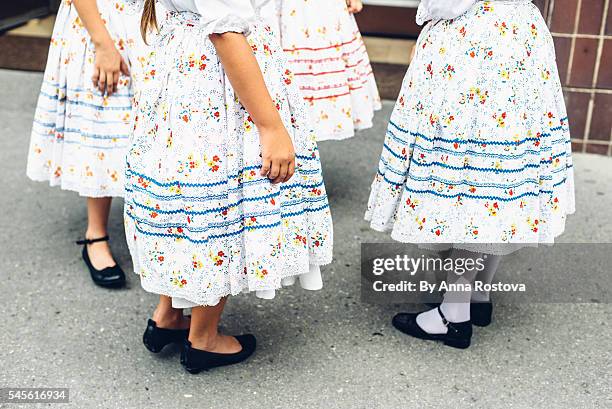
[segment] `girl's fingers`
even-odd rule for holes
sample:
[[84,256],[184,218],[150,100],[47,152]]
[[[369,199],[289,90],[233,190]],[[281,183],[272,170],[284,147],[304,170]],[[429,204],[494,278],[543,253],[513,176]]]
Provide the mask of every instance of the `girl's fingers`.
[[279,174],[278,176],[274,181],[274,183],[282,183],[286,181],[288,170],[288,162],[284,162],[280,164]]
[[98,87],[99,91],[103,94],[105,93],[106,85],[106,74],[104,71],[100,70],[98,85]]
[[118,84],[120,76],[120,72],[115,72],[113,76],[113,92],[116,93],[118,89]]
[[279,164],[278,160],[276,160],[272,162],[272,164],[271,169],[269,175],[268,173],[268,178],[273,181],[276,180],[279,174],[280,170],[280,162]]
[[124,75],[128,76],[130,75],[130,71],[128,66],[123,58],[121,58],[120,70]]
[[288,171],[287,176],[285,181],[287,181],[291,179],[295,172],[295,160],[291,160],[288,167]]
[[106,82],[107,80],[106,87],[106,92],[108,96],[112,95],[113,94],[114,86],[114,74],[110,72],[109,71],[106,75]]
[[94,71],[92,77],[93,86],[97,88],[99,87],[99,85],[100,71],[98,67],[94,67]]
[[262,163],[262,166],[260,174],[262,176],[268,176],[269,173],[271,168],[271,161],[266,159],[264,159]]
[[363,6],[361,2],[352,0],[347,0],[347,4],[349,12],[354,14],[358,13],[362,10]]
[[347,0],[346,2],[349,13],[353,13],[355,12],[355,8],[352,1],[351,0]]

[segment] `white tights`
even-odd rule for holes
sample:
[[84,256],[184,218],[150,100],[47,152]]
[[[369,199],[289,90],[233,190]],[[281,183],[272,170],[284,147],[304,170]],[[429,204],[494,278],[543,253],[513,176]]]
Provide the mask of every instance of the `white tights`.
[[[486,283],[491,283],[502,256],[487,255],[480,253],[476,253],[458,249],[453,249],[449,257],[455,261],[458,259],[482,259],[484,267],[481,271],[473,269],[461,274],[454,272],[449,272],[447,276],[447,284],[472,284],[477,280]],[[464,322],[470,320],[470,304],[472,301],[477,302],[484,302],[489,301],[489,293],[465,290],[449,291],[445,293],[443,301],[440,308],[447,320],[451,322]],[[431,334],[442,334],[447,332],[447,328],[443,323],[441,317],[436,308],[422,313],[417,316],[417,324],[425,331]]]

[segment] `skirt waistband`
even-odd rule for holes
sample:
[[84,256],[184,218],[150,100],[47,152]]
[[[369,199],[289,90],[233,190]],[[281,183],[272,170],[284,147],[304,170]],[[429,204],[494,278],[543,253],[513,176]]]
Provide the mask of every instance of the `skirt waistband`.
[[479,0],[479,2],[490,3],[532,3],[532,0]]
[[[198,30],[206,35],[211,33],[212,24],[206,24],[201,21],[202,17],[200,14],[189,11],[167,11],[165,18],[160,23],[159,32],[161,37],[173,31],[178,27],[188,27],[193,30]],[[247,19],[241,19],[241,23],[246,23],[252,26],[262,21],[262,17],[258,15],[255,15]]]

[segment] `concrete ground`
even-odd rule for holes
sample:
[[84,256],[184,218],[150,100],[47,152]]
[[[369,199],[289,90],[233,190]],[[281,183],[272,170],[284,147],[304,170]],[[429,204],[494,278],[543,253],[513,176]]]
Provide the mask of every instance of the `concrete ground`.
[[[388,242],[388,236],[371,231],[362,217],[392,103],[386,102],[372,129],[349,142],[321,144],[326,180],[334,216],[336,242],[335,263],[324,270],[326,285],[320,293],[309,293],[297,288],[286,289],[274,300],[265,302],[247,294],[230,299],[224,318],[225,329],[231,333],[249,330],[258,336],[259,347],[254,357],[244,364],[195,376],[186,373],[179,363],[176,347],[154,357],[140,343],[145,323],[156,302],[156,297],[141,290],[137,276],[130,273],[128,289],[109,291],[93,286],[73,241],[82,235],[86,220],[84,201],[74,194],[25,179],[25,165],[30,130],[41,74],[0,71],[0,122],[2,126],[0,162],[4,190],[0,196],[0,291],[2,295],[0,333],[0,387],[68,387],[71,395],[70,408],[295,408],[492,408],[612,408],[612,305],[606,302],[585,304],[526,304],[498,306],[492,326],[476,330],[471,349],[463,351],[408,338],[391,328],[390,319],[399,307],[361,304],[360,299],[359,260],[360,242]],[[578,213],[570,218],[564,242],[612,242],[612,158],[575,154]],[[122,237],[121,204],[118,200],[113,207],[111,226],[114,251],[119,262],[129,271],[132,265]],[[589,281],[589,266],[584,266],[583,279]],[[610,288],[610,281],[589,284]]]

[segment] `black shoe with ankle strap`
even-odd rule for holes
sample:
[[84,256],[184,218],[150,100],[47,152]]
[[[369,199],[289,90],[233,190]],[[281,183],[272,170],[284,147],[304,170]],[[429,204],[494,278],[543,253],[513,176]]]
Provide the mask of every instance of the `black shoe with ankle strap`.
[[[492,315],[493,307],[491,301],[477,302],[472,301],[470,307],[470,315],[472,324],[476,326],[482,327],[486,327],[490,325],[492,321]],[[426,303],[427,306],[434,308],[436,308],[442,304],[440,303]]]
[[89,270],[92,279],[96,285],[108,288],[116,288],[123,287],[126,281],[124,272],[119,265],[115,264],[114,266],[105,268],[101,270],[96,269],[91,262],[88,252],[88,245],[99,242],[109,241],[109,236],[104,236],[104,237],[92,239],[85,239],[77,241],[76,244],[83,246],[82,255],[83,259]]
[[425,340],[441,341],[448,346],[461,349],[465,349],[470,346],[472,334],[472,322],[468,321],[456,323],[448,321],[438,306],[437,310],[441,318],[443,323],[448,329],[447,333],[443,334],[430,334],[423,330],[418,324],[416,318],[421,313],[400,313],[394,316],[392,323],[395,328],[408,335]]

